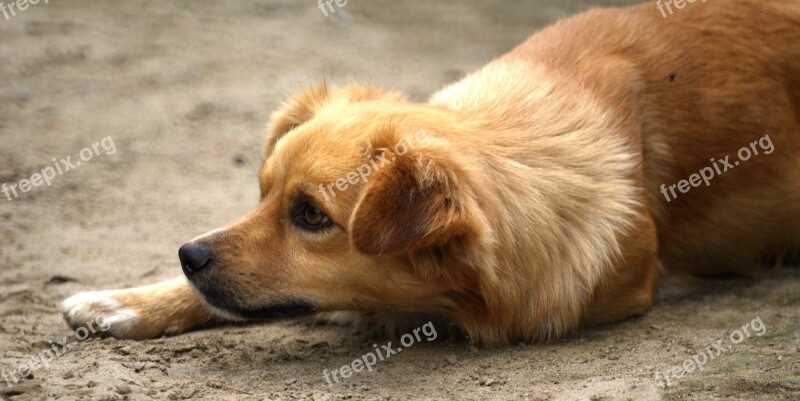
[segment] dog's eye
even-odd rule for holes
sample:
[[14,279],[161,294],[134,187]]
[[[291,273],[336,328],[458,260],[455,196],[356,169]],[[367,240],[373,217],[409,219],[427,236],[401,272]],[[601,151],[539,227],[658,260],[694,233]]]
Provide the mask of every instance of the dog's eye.
[[300,227],[310,230],[320,230],[331,226],[332,224],[330,218],[323,213],[319,208],[312,204],[305,201],[297,210],[294,220]]
[[323,215],[318,209],[311,207],[307,207],[304,213],[304,217],[305,223],[309,225],[316,226],[320,225],[328,221],[327,216]]

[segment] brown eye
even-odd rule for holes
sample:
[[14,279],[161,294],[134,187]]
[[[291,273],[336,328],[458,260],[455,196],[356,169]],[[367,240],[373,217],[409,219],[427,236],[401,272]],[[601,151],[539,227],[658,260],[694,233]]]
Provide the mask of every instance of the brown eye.
[[329,219],[316,208],[310,205],[305,209],[304,215],[305,223],[311,226],[317,226],[324,223]]
[[320,208],[309,202],[302,202],[296,207],[293,219],[296,225],[306,230],[313,231],[318,231],[329,227],[333,224],[329,217],[322,212]]

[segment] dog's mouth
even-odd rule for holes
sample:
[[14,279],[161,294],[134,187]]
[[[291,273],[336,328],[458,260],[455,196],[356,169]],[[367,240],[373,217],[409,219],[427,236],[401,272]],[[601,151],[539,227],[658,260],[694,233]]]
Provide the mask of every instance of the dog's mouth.
[[261,320],[270,319],[291,318],[312,315],[317,312],[317,306],[312,302],[306,299],[298,298],[280,300],[265,306],[258,306],[256,307],[240,305],[229,292],[214,286],[199,286],[190,281],[194,289],[211,309],[226,317],[238,320]]

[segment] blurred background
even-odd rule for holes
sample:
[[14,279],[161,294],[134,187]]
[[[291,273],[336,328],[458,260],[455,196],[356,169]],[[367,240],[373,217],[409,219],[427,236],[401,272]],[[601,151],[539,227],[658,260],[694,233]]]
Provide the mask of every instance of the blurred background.
[[[98,152],[88,161],[15,198],[0,194],[0,369],[11,371],[69,332],[56,308],[60,300],[79,291],[138,286],[181,275],[176,253],[180,244],[250,210],[259,198],[255,176],[268,116],[290,91],[326,78],[329,82],[368,81],[407,93],[412,100],[424,101],[431,93],[504,53],[544,25],[594,6],[621,6],[634,1],[494,1],[351,0],[324,13],[314,0],[228,1],[51,1],[30,6],[7,19],[0,14],[0,183],[17,183],[70,155],[75,162],[83,149],[111,136],[116,152]],[[459,342],[423,344],[337,386],[327,386],[321,371],[335,369],[373,348],[344,328],[318,327],[304,319],[261,326],[224,327],[172,338],[141,342],[107,340],[79,343],[67,354],[9,388],[0,378],[0,398],[16,400],[63,399],[254,399],[636,399],[798,399],[800,277],[796,273],[781,280],[754,282],[729,280],[698,284],[703,290],[674,299],[664,295],[651,314],[615,325],[586,329],[559,343],[480,350]],[[678,365],[709,343],[759,316],[766,322],[767,335],[744,342],[736,350],[664,391],[654,380],[654,373]]]

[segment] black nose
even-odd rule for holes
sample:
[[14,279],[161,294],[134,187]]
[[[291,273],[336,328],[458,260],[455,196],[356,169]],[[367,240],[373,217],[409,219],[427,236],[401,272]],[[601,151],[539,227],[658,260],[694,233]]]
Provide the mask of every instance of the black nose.
[[184,273],[188,276],[190,276],[213,265],[213,260],[211,251],[207,246],[194,242],[190,242],[181,246],[178,253],[179,257]]

